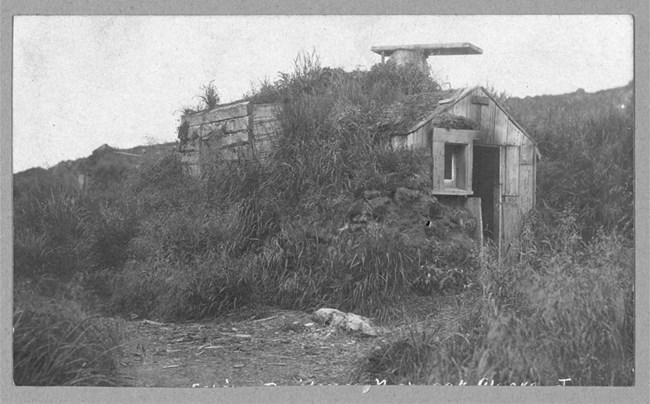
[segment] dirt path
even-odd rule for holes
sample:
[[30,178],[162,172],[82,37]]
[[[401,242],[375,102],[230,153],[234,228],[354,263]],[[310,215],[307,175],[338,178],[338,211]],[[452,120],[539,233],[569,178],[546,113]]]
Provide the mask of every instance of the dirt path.
[[125,345],[121,361],[122,373],[134,387],[227,387],[260,386],[271,383],[285,386],[315,384],[347,384],[363,357],[410,324],[417,324],[418,328],[437,329],[452,332],[457,328],[459,310],[467,312],[472,299],[456,298],[419,298],[407,304],[413,308],[407,321],[398,321],[381,326],[379,337],[365,337],[348,333],[315,323],[309,314],[297,311],[269,310],[257,318],[241,318],[227,317],[204,322],[177,324],[137,320],[125,322],[125,331],[128,341]]

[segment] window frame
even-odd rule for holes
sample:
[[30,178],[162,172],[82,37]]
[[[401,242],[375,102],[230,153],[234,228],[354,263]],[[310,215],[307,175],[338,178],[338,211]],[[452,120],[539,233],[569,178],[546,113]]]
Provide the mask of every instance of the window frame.
[[[433,169],[433,187],[432,194],[445,195],[473,195],[472,185],[473,145],[475,140],[479,138],[480,134],[480,130],[451,130],[435,127],[433,131],[432,147]],[[448,161],[448,152],[452,152],[451,159],[451,179],[445,177],[445,166]]]

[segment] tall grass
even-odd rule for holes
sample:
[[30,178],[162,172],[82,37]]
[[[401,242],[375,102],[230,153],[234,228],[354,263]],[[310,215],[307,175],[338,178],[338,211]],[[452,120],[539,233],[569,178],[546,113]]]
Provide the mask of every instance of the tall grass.
[[15,307],[13,319],[13,342],[14,384],[25,386],[116,386],[125,385],[125,380],[120,377],[117,370],[121,342],[123,338],[118,321],[86,315],[77,304],[69,300],[56,300],[43,298],[31,288],[20,281],[15,287],[14,295]]
[[214,108],[219,104],[220,100],[217,89],[212,80],[211,82],[206,85],[203,85],[201,88],[202,93],[199,98],[203,104],[203,109],[210,110]]
[[538,198],[559,210],[568,204],[574,208],[582,236],[587,240],[595,236],[600,228],[608,232],[616,230],[631,238],[633,234],[633,171],[634,167],[633,138],[633,125],[634,121],[632,87],[629,85],[620,89],[604,91],[586,96],[580,93],[558,96],[543,96],[525,100],[513,99],[508,101],[509,108],[517,119],[539,143],[539,148],[543,157],[539,167]]
[[49,279],[65,282],[71,280],[75,273],[82,270],[92,262],[92,254],[88,228],[86,226],[92,219],[83,197],[70,191],[61,191],[57,192],[53,190],[42,199],[35,199],[16,207],[14,218],[15,235],[14,242],[14,277],[26,277],[34,281]]
[[469,317],[456,335],[405,335],[397,338],[372,354],[360,369],[369,378],[385,378],[391,383],[457,384],[462,381],[475,385],[484,379],[496,384],[533,383],[544,385],[557,385],[559,379],[571,379],[572,385],[630,385],[634,383],[634,353],[633,266],[632,247],[626,239],[618,235],[599,234],[588,243],[580,242],[580,227],[575,226],[576,214],[570,211],[546,211],[530,218],[522,237],[522,259],[519,263],[499,266],[491,255],[483,255],[479,280],[483,290],[483,297],[474,317]]
[[[544,157],[540,165],[540,206],[524,228],[519,262],[498,266],[492,250],[470,251],[457,245],[430,242],[426,250],[411,241],[397,228],[376,222],[357,232],[337,231],[346,223],[350,205],[370,190],[391,197],[400,186],[423,191],[430,187],[424,153],[406,150],[392,151],[387,142],[388,129],[379,123],[388,106],[411,97],[440,90],[436,82],[421,72],[389,63],[353,73],[321,66],[316,55],[303,54],[296,59],[294,69],[248,94],[252,102],[281,102],[280,131],[268,163],[251,160],[224,161],[215,155],[202,160],[204,178],[195,178],[186,173],[177,155],[168,155],[128,173],[109,166],[97,168],[100,183],[83,194],[57,185],[31,184],[31,192],[16,192],[15,278],[41,293],[62,299],[100,300],[108,313],[182,321],[220,315],[258,301],[306,311],[325,305],[382,319],[392,317],[400,297],[415,292],[428,294],[460,291],[472,282],[482,288],[482,298],[454,333],[412,333],[399,336],[370,356],[363,370],[368,377],[386,378],[391,383],[476,383],[484,377],[497,383],[528,382],[555,384],[558,378],[569,378],[581,385],[630,385],[633,379],[634,326],[631,257],[632,201],[630,116],[615,109],[582,121],[577,113],[558,115],[559,125],[541,133],[543,126],[532,126]],[[27,383],[111,384],[112,367],[108,353],[115,347],[110,326],[80,314],[72,317],[21,306],[15,313],[17,371]],[[206,105],[218,95],[212,82],[204,95]],[[49,374],[35,371],[45,356],[49,358]],[[69,370],[61,358],[77,358]]]

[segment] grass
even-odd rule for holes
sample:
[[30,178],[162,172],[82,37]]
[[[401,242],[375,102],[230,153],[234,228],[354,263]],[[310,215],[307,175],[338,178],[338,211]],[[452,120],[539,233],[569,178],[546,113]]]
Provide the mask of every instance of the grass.
[[47,301],[33,294],[26,294],[20,286],[16,299],[18,307],[14,312],[13,321],[13,342],[14,384],[21,386],[123,386],[126,382],[117,374],[118,359],[122,337],[118,321],[84,314],[74,303],[51,300]]
[[[634,383],[634,359],[633,262],[632,245],[621,236],[600,234],[589,243],[578,242],[579,232],[573,212],[551,212],[531,218],[523,235],[523,259],[519,262],[499,267],[492,254],[482,253],[479,283],[483,290],[481,302],[474,317],[469,317],[456,332],[445,335],[410,334],[398,336],[371,354],[358,370],[359,381],[377,378],[387,380],[389,384],[409,383],[422,384],[476,384],[484,379],[502,385],[529,383],[541,385],[557,385],[559,379],[570,378],[573,385],[601,385],[628,386]],[[547,227],[540,220],[548,220],[551,215],[565,226]]]
[[[570,378],[579,385],[630,385],[633,381],[633,269],[631,252],[632,194],[630,116],[611,107],[582,120],[579,110],[557,110],[557,121],[546,130],[532,110],[526,118],[545,158],[539,164],[539,205],[524,228],[519,259],[499,267],[490,246],[479,251],[445,240],[446,227],[422,244],[409,239],[409,230],[385,219],[389,208],[379,206],[370,224],[357,231],[338,231],[350,220],[351,211],[369,192],[393,200],[422,196],[429,186],[425,152],[391,149],[387,143],[390,127],[378,124],[391,105],[440,90],[431,77],[389,63],[351,72],[321,66],[316,55],[303,54],[296,59],[293,71],[281,74],[276,82],[264,81],[247,96],[254,102],[281,102],[280,132],[268,163],[250,160],[222,161],[218,155],[201,157],[203,179],[187,174],[178,156],[172,153],[129,172],[103,162],[99,154],[89,160],[98,181],[82,193],[54,180],[47,172],[35,171],[15,184],[15,284],[27,283],[36,297],[83,306],[73,314],[57,305],[45,312],[24,303],[37,298],[20,298],[14,315],[16,372],[23,383],[115,385],[113,355],[118,344],[117,329],[86,312],[180,321],[220,316],[261,302],[306,311],[325,305],[384,320],[398,316],[396,301],[415,292],[424,296],[462,293],[468,288],[483,296],[452,332],[412,332],[398,335],[367,358],[359,377],[386,379],[390,383],[457,384],[462,380],[474,384],[485,377],[498,383],[556,384],[558,378]],[[219,100],[215,85],[204,86],[204,108]]]
[[201,88],[202,93],[199,97],[204,106],[203,109],[206,110],[210,110],[214,108],[219,104],[220,100],[217,89],[212,80],[211,82],[206,85],[203,85]]

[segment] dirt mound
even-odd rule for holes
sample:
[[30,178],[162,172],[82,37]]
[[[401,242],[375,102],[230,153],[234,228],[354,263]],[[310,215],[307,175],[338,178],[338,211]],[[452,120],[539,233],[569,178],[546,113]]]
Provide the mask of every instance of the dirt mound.
[[[402,100],[387,106],[380,112],[378,127],[383,130],[398,133],[406,133],[414,125],[426,118],[437,110],[443,109],[439,104],[441,100],[450,98],[458,94],[459,89],[446,91],[430,92],[415,94],[407,96]],[[433,126],[451,129],[473,129],[477,128],[478,124],[472,120],[465,117],[448,113],[441,113],[433,119]]]
[[398,229],[404,236],[408,243],[416,247],[427,248],[434,241],[439,243],[452,242],[458,243],[467,249],[471,248],[474,242],[471,237],[475,232],[477,221],[471,214],[461,208],[454,208],[440,203],[436,197],[414,189],[401,187],[390,193],[377,190],[367,190],[363,192],[363,196],[354,201],[348,210],[345,230],[354,231],[381,226],[387,226]]

